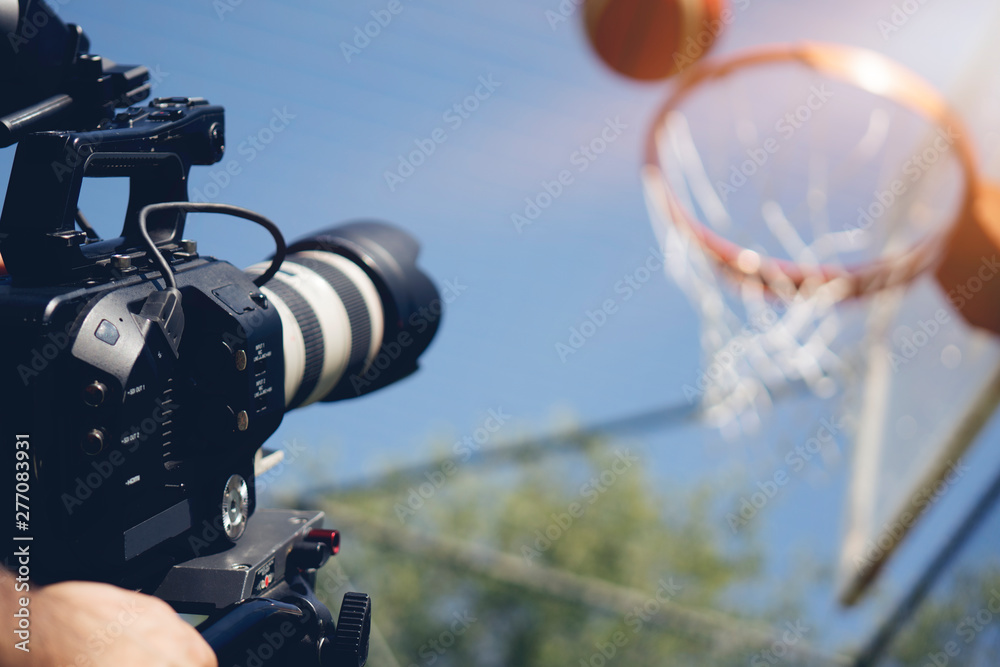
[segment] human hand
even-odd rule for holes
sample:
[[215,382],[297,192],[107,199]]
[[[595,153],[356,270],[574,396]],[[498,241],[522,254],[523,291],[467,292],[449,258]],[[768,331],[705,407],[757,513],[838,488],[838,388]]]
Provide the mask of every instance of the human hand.
[[139,665],[146,667],[218,667],[215,655],[197,631],[187,623],[166,603],[157,598],[98,583],[74,581],[49,585],[32,592],[30,600],[31,622],[30,654],[4,647],[2,664],[14,667],[117,667]]

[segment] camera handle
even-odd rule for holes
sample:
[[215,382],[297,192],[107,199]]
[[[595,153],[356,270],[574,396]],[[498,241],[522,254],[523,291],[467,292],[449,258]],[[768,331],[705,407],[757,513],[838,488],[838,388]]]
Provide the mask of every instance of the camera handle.
[[[0,221],[0,251],[9,274],[17,281],[46,284],[98,273],[98,263],[106,271],[111,256],[145,248],[138,226],[138,212],[146,205],[163,202],[187,201],[187,177],[193,164],[210,165],[221,159],[224,151],[224,110],[198,98],[157,98],[145,107],[130,107],[91,132],[39,132],[24,137],[18,145]],[[128,177],[130,181],[129,201],[121,237],[104,241],[87,242],[85,233],[74,228],[83,177]],[[183,233],[184,213],[174,210],[151,215],[147,225],[153,241],[162,245],[179,239]]]
[[202,625],[199,629],[217,657],[219,665],[237,664],[256,655],[263,664],[273,655],[285,658],[280,664],[297,664],[322,667],[364,667],[367,661],[370,626],[371,601],[368,595],[349,591],[344,596],[338,621],[335,625],[328,609],[315,598],[312,588],[304,578],[297,577],[283,583],[276,594],[281,600],[269,598],[251,598],[235,604],[220,618]]

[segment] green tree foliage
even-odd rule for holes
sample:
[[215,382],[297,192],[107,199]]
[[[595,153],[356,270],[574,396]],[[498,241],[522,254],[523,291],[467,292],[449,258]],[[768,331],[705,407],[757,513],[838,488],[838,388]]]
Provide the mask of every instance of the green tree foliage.
[[[581,443],[582,456],[560,456],[527,465],[500,465],[487,469],[456,466],[437,488],[435,468],[422,478],[389,478],[375,488],[331,498],[338,504],[326,508],[336,523],[338,507],[349,507],[374,522],[433,536],[447,536],[517,557],[517,566],[526,570],[571,572],[596,582],[609,582],[644,594],[644,602],[629,610],[599,609],[541,591],[500,582],[482,573],[471,573],[439,559],[384,546],[367,538],[362,526],[347,532],[338,565],[351,575],[351,585],[374,595],[378,629],[402,667],[432,665],[532,666],[573,665],[747,665],[763,644],[747,645],[736,631],[745,624],[766,629],[768,619],[742,619],[732,611],[715,630],[706,634],[668,625],[667,605],[696,611],[726,609],[725,591],[757,577],[761,558],[751,539],[732,540],[707,488],[681,489],[654,488],[626,446],[591,440]],[[320,582],[332,605],[343,581]],[[382,655],[377,638],[373,645],[373,665],[394,663]]]
[[930,665],[937,667],[975,665],[1000,665],[1000,571],[994,569],[985,571],[968,570],[958,571],[938,595],[926,601],[894,642],[888,664],[894,667],[923,667]]

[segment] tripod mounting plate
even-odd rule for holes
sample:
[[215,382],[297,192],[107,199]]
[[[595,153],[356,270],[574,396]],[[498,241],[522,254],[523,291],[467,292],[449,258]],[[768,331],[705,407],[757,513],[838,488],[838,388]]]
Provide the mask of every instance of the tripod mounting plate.
[[172,605],[179,613],[210,614],[247,598],[261,596],[282,579],[286,570],[286,560],[294,545],[306,538],[310,531],[322,527],[324,513],[317,511],[258,509],[249,522],[245,532],[238,542],[225,551],[195,558],[173,566],[153,593]]

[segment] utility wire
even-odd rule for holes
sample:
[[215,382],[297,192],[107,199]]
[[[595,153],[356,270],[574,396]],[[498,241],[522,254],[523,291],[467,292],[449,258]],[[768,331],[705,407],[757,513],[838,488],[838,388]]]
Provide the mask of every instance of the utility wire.
[[831,666],[850,665],[850,660],[844,656],[821,654],[800,638],[794,643],[782,642],[781,634],[764,625],[713,610],[695,608],[673,601],[668,594],[662,597],[602,580],[536,564],[526,564],[522,558],[463,540],[433,535],[382,521],[342,503],[328,502],[325,507],[340,527],[346,528],[353,534],[401,552],[428,560],[439,566],[461,569],[495,581],[566,602],[599,610],[612,615],[624,617],[655,599],[660,609],[648,617],[650,625],[706,641],[714,646],[729,646],[741,649],[767,650],[777,642],[786,644],[788,652],[783,658],[796,664]]
[[[469,459],[460,463],[464,467],[535,460],[547,455],[587,449],[591,438],[603,435],[618,435],[670,429],[697,422],[703,418],[705,410],[703,404],[684,401],[574,429],[535,437],[524,438],[509,444],[474,451]],[[393,488],[422,478],[427,471],[440,469],[444,465],[455,460],[455,456],[442,456],[437,458],[400,467],[390,471],[345,482],[324,484],[305,491],[299,496],[302,501],[310,502],[328,495]],[[810,390],[804,382],[791,382],[770,392],[774,400],[801,395]]]
[[[702,413],[700,405],[683,402],[613,419],[581,428],[524,439],[505,445],[475,451],[468,460],[462,462],[462,467],[536,459],[548,454],[573,451],[586,448],[589,439],[599,435],[633,433],[676,427],[697,421]],[[302,498],[306,501],[331,494],[376,489],[405,483],[413,479],[421,478],[427,471],[438,469],[449,462],[454,462],[454,456],[443,456],[435,459],[401,467],[388,472],[343,483],[333,483],[317,487],[303,493]]]

